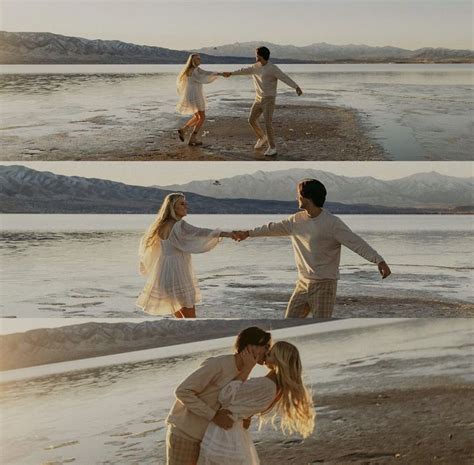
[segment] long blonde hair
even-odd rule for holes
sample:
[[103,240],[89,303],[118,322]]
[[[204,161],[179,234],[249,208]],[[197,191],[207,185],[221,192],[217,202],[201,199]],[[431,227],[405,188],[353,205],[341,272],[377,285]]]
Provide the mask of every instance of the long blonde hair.
[[274,344],[271,350],[271,353],[275,361],[275,365],[274,369],[279,393],[275,403],[276,411],[271,420],[274,425],[277,417],[280,417],[280,426],[282,431],[286,434],[299,433],[304,438],[308,437],[314,430],[315,422],[315,413],[311,393],[305,385],[302,379],[302,365],[298,349],[293,345],[285,341],[279,341]]
[[179,219],[176,215],[174,208],[177,201],[182,198],[186,198],[183,193],[171,193],[166,196],[159,210],[156,218],[152,224],[151,224],[142,240],[146,248],[153,246],[160,238],[160,232],[162,227],[168,220],[172,219],[178,221]]
[[196,67],[194,66],[193,61],[194,57],[199,56],[199,54],[197,53],[192,53],[194,54],[190,54],[185,65],[181,71],[178,76],[178,84],[186,78],[190,76]]

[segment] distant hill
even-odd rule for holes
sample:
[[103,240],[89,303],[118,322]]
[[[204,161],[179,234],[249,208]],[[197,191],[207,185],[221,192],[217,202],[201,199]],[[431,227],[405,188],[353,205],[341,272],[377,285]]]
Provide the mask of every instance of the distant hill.
[[213,179],[189,182],[181,185],[159,186],[163,189],[183,190],[217,198],[230,198],[235,197],[259,199],[269,199],[287,201],[295,198],[295,185],[303,178],[317,178],[327,187],[329,201],[347,204],[369,204],[395,208],[413,207],[418,208],[435,208],[446,209],[456,207],[474,205],[473,191],[473,177],[460,178],[442,175],[436,172],[420,173],[399,179],[391,180],[382,180],[371,177],[350,177],[337,175],[333,173],[318,170],[293,168],[293,169],[267,172],[263,171],[221,179]]
[[435,62],[439,63],[462,62],[474,62],[474,54],[473,50],[460,50],[441,48],[426,48],[411,50],[387,46],[379,47],[352,44],[348,45],[334,45],[326,43],[316,43],[305,46],[281,45],[268,42],[254,42],[249,42],[229,44],[198,49],[197,52],[217,56],[232,56],[253,57],[255,48],[264,45],[270,49],[272,58],[277,59],[283,59],[288,58],[320,62],[365,62],[380,63],[384,62],[415,63]]
[[[66,36],[47,32],[14,32],[0,31],[0,64],[183,64],[191,52],[152,46],[140,45],[114,40],[92,40],[84,38]],[[203,48],[199,50],[205,64],[215,64],[250,63],[254,61],[254,50],[258,45],[267,45],[272,50],[272,60],[277,63],[344,63],[372,62],[376,63],[389,62],[412,62],[416,63],[435,62],[443,63],[456,62],[474,62],[474,53],[470,50],[455,50],[440,48],[425,48],[412,51],[394,47],[372,47],[365,45],[333,45],[325,43],[312,44],[307,46],[281,45],[265,42],[246,42]]]
[[[190,52],[152,46],[137,45],[116,40],[93,40],[50,33],[22,32],[12,32],[0,31],[0,64],[184,64]],[[211,64],[242,63],[251,63],[255,59],[246,57],[216,57],[202,53],[202,63]],[[295,59],[290,62],[300,62]]]
[[[100,179],[58,175],[49,172],[37,171],[21,166],[0,166],[0,213],[143,213],[155,213],[170,190],[153,187],[132,186],[122,183]],[[290,214],[297,210],[296,201],[260,200],[244,198],[218,199],[193,193],[185,192],[192,213],[199,214]],[[383,213],[387,214],[432,213],[451,213],[450,209],[434,209],[394,208],[376,205],[346,205],[342,203],[328,202],[326,206],[332,213],[371,214]]]

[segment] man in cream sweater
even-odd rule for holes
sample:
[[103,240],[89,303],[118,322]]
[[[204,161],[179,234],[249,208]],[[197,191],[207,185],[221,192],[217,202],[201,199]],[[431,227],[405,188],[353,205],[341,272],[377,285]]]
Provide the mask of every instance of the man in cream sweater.
[[[256,63],[252,66],[240,69],[236,71],[222,73],[226,77],[241,75],[252,75],[254,82],[256,93],[255,100],[250,112],[249,119],[249,123],[253,129],[258,139],[254,149],[259,149],[268,143],[268,148],[264,155],[267,156],[275,156],[277,153],[272,123],[273,114],[275,107],[278,80],[284,81],[287,85],[295,89],[298,96],[302,95],[302,91],[298,85],[288,76],[275,65],[269,61],[270,55],[270,50],[266,47],[260,47],[256,49]],[[263,114],[266,132],[264,132],[258,122],[259,117]]]
[[176,400],[170,411],[166,421],[168,425],[167,444],[167,465],[196,465],[199,455],[201,441],[210,422],[212,422],[225,429],[231,429],[233,421],[228,410],[221,409],[218,400],[220,390],[243,371],[247,370],[246,361],[242,354],[249,350],[258,364],[263,364],[269,351],[271,342],[271,334],[257,327],[251,327],[243,330],[237,337],[235,345],[235,354],[212,357],[204,361],[199,368],[182,381],[175,391]]
[[342,244],[370,262],[377,264],[380,273],[383,279],[391,275],[391,270],[382,257],[359,236],[353,232],[343,221],[323,208],[326,197],[326,189],[322,183],[314,179],[310,179],[299,182],[298,187],[298,200],[299,208],[303,210],[278,223],[272,223],[247,231],[234,231],[233,233],[237,240],[243,240],[249,237],[282,236],[289,236],[292,241],[298,273],[298,281],[288,304],[285,318],[304,318],[312,313],[315,318],[331,318],[335,302],[341,250]]

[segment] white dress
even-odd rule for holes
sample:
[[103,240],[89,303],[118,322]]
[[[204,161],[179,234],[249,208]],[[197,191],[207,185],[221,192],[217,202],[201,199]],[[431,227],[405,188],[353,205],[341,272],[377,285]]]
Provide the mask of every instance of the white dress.
[[218,77],[217,73],[206,71],[198,67],[193,70],[191,75],[181,80],[178,79],[177,86],[180,99],[176,107],[179,113],[184,114],[194,114],[199,111],[205,111],[207,105],[203,90],[203,84],[207,84],[215,81]]
[[221,390],[219,397],[221,408],[231,410],[234,421],[232,429],[226,430],[211,422],[206,431],[201,443],[199,459],[197,465],[260,465],[259,459],[249,431],[243,427],[242,420],[258,413],[265,411],[273,402],[277,393],[276,384],[267,377],[250,378],[246,382],[238,381],[232,381]]
[[140,274],[148,276],[148,280],[135,305],[140,307],[147,313],[154,315],[174,314],[184,307],[191,308],[200,301],[200,293],[192,266],[191,253],[204,253],[214,248],[221,241],[219,229],[214,230],[195,227],[182,220],[178,220],[173,226],[167,240],[160,239],[153,247],[144,248],[144,238],[140,245]]

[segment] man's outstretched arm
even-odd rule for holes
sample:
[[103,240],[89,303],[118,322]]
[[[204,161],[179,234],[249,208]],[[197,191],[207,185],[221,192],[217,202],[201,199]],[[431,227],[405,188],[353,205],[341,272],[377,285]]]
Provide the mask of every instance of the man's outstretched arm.
[[288,236],[292,234],[293,226],[293,222],[290,217],[280,222],[272,222],[262,226],[249,230],[233,231],[232,234],[234,240],[241,241],[246,239],[249,237],[253,237]]
[[370,245],[354,232],[341,220],[337,218],[334,228],[334,236],[336,240],[370,262],[377,264],[380,273],[383,279],[387,277],[391,274],[391,270],[385,261]]
[[285,73],[279,68],[275,66],[276,77],[283,82],[289,86],[295,89],[298,96],[302,95],[303,92],[296,82],[294,81]]

